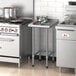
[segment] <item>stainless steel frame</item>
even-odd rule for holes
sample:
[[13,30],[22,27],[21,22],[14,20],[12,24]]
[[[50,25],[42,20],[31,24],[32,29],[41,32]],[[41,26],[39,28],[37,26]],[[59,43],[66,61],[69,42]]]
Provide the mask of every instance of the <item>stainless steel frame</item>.
[[[35,53],[35,28],[32,28],[32,64],[33,68],[35,64],[34,62],[35,54],[36,56],[39,52],[39,60],[41,60],[41,51],[42,53],[41,46],[41,28],[39,28],[40,37],[39,40],[39,46],[40,50],[39,51]],[[46,33],[45,37],[46,35],[46,52],[45,50],[46,54],[46,65],[45,65],[47,69],[48,67],[48,56],[53,55],[52,57],[53,61],[54,60],[54,56],[53,52],[54,54],[54,50],[50,52],[50,53],[49,55],[48,46],[48,40],[49,42],[48,33],[49,33],[48,30],[50,29],[46,28],[42,28],[45,29]],[[53,46],[54,46],[54,45],[53,44]]]

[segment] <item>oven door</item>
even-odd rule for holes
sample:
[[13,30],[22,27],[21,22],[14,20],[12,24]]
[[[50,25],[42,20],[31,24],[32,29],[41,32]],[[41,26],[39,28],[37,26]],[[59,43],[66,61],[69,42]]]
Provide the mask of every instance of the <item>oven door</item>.
[[15,57],[19,57],[19,36],[10,36],[0,35],[0,56],[6,56]]
[[57,52],[56,50],[57,60],[56,65],[59,67],[63,67],[72,68],[76,68],[76,41],[64,40],[58,40],[56,41],[57,43],[57,47],[56,48]]
[[[76,31],[72,26],[71,28],[69,27],[67,28],[66,26],[65,30],[63,26],[62,28],[56,30],[56,54],[57,58],[56,65],[59,67],[63,67],[72,68],[76,68],[76,36],[75,33],[76,35]],[[69,30],[69,28],[70,28],[70,29]]]

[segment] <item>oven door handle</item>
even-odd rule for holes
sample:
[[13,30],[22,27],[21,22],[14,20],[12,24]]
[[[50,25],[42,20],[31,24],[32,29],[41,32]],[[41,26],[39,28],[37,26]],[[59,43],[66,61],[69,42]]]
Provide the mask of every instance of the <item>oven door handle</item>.
[[11,33],[12,34],[8,33],[0,33],[0,35],[9,36],[19,36],[19,34]]
[[5,41],[10,42],[14,41],[14,39],[8,38],[0,38],[0,41]]

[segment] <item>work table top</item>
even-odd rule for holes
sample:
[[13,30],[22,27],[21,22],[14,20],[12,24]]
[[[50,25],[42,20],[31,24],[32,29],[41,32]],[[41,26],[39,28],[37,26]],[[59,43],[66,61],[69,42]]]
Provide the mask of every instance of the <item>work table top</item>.
[[41,28],[52,28],[50,27],[54,26],[58,24],[58,20],[56,19],[50,19],[49,22],[42,24],[37,24],[39,23],[34,24],[33,22],[28,25],[28,27]]

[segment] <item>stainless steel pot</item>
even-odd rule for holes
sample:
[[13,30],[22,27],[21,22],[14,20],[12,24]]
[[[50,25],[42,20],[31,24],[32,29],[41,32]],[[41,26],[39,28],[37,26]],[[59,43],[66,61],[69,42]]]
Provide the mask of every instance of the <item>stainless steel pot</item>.
[[16,8],[12,7],[4,7],[4,18],[16,18]]

